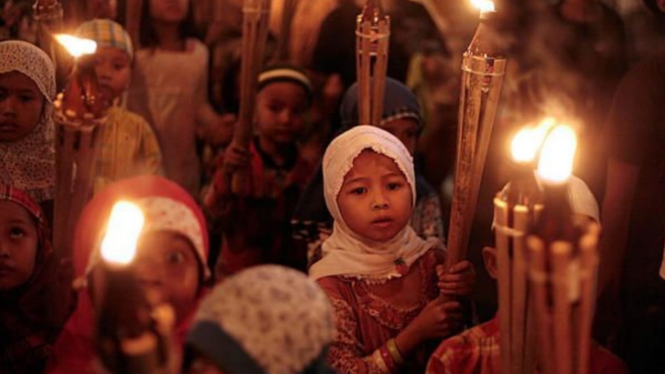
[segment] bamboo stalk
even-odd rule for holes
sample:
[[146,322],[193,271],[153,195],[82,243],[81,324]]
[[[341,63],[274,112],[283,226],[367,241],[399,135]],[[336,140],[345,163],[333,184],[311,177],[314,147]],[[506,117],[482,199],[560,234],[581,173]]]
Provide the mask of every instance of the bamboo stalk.
[[529,276],[533,291],[532,306],[537,327],[539,344],[538,355],[543,366],[539,369],[546,374],[558,374],[555,367],[555,362],[554,349],[552,337],[552,317],[549,311],[548,289],[547,262],[544,242],[539,238],[532,236],[527,239],[527,245],[530,259],[529,264]]
[[577,374],[588,374],[590,366],[589,358],[591,347],[592,324],[595,306],[596,294],[595,286],[596,282],[598,266],[598,254],[597,249],[599,234],[599,227],[595,224],[591,224],[586,234],[580,241],[581,275],[581,301],[579,314],[578,345],[579,356],[577,362]]
[[67,229],[69,212],[68,209],[71,203],[71,196],[73,176],[74,152],[74,145],[76,134],[72,129],[56,122],[56,131],[57,135],[56,146],[56,183],[54,225],[54,249],[59,252],[60,258],[71,258],[71,248],[66,244],[68,239]]
[[563,241],[555,241],[550,246],[553,275],[554,311],[554,351],[556,362],[556,374],[572,374],[572,364],[573,360],[571,347],[573,343],[571,321],[571,294],[570,283],[578,281],[570,276],[569,269],[571,261],[571,256],[573,248],[571,243]]
[[140,40],[140,24],[142,16],[143,4],[144,0],[126,0],[126,30],[129,35],[133,45],[135,51],[141,49]]
[[512,362],[511,351],[511,343],[513,338],[511,335],[511,316],[513,312],[511,302],[511,267],[509,241],[506,228],[508,227],[508,204],[497,196],[494,200],[494,214],[495,220],[496,245],[498,276],[499,325],[501,334],[500,339],[501,367],[502,373],[511,373]]
[[371,81],[373,90],[372,95],[372,123],[378,126],[381,124],[382,119],[385,90],[385,82],[387,73],[388,61],[388,52],[389,47],[388,42],[388,36],[390,33],[390,28],[389,21],[386,19],[379,22],[378,28],[379,32],[378,36],[377,45],[376,61],[374,67],[372,82]]
[[298,0],[284,0],[283,5],[279,45],[278,46],[278,51],[277,55],[279,60],[285,61],[289,59],[292,28],[293,22],[299,2]]
[[[234,133],[233,141],[235,145],[247,151],[253,135],[253,124],[258,82],[258,76],[262,68],[267,37],[270,6],[271,0],[245,0],[243,7],[243,43],[240,88],[240,108],[238,124]],[[245,188],[248,170],[233,170],[232,174],[231,189],[233,193],[240,194]]]
[[526,374],[525,367],[525,356],[529,348],[525,343],[525,338],[527,307],[526,303],[528,290],[527,286],[525,257],[526,253],[525,246],[525,234],[529,228],[529,210],[526,206],[518,205],[513,208],[513,219],[514,235],[512,239],[512,253],[513,257],[512,276],[512,286],[511,341],[512,357],[511,361],[512,365],[511,369],[511,373],[522,374]]

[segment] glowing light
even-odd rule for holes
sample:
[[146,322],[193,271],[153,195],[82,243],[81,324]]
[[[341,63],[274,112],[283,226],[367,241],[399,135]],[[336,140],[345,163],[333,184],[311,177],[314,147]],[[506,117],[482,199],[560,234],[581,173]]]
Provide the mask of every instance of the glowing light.
[[482,12],[494,12],[495,10],[495,6],[492,0],[471,0],[472,5],[476,8]]
[[511,144],[511,154],[515,162],[524,163],[532,162],[535,158],[542,145],[545,138],[549,132],[555,125],[555,120],[551,118],[547,118],[540,123],[540,125],[534,128],[532,127],[523,128],[514,137]]
[[538,174],[544,182],[555,183],[562,183],[566,182],[572,173],[573,162],[577,145],[577,138],[575,133],[570,126],[561,125],[554,128],[547,137],[542,148],[538,169]]
[[54,37],[60,44],[64,46],[71,55],[76,58],[86,54],[91,54],[95,53],[97,46],[96,42],[92,40],[79,38],[71,35],[63,34],[58,34]]
[[124,201],[120,201],[115,204],[110,215],[106,233],[101,245],[101,256],[107,262],[119,265],[127,265],[132,261],[135,255],[137,243],[144,224],[144,215],[138,206]]

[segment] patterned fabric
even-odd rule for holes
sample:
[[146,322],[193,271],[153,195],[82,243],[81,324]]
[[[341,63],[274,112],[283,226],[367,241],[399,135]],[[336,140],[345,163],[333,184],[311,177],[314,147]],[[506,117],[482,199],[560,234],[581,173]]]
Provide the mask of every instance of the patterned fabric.
[[[114,183],[93,197],[81,214],[74,236],[73,261],[75,276],[86,277],[92,263],[99,257],[96,253],[108,218],[113,207],[118,200],[127,200],[140,203],[146,199],[166,199],[174,201],[185,206],[195,218],[200,230],[200,240],[203,244],[205,255],[202,261],[203,269],[206,269],[208,250],[208,234],[204,216],[197,204],[188,192],[178,185],[161,177],[155,176],[141,176]],[[94,365],[95,360],[94,325],[93,307],[88,290],[82,287],[78,294],[78,303],[72,316],[67,322],[54,346],[54,352],[47,368],[47,373],[78,374],[93,374],[98,372]],[[198,302],[196,301],[190,315],[177,322],[175,334],[175,343],[182,345]],[[204,296],[205,291],[202,287],[198,295],[199,299]],[[155,225],[146,220],[146,226]],[[151,215],[145,216],[148,220]]]
[[77,37],[94,40],[97,43],[98,47],[109,47],[121,49],[128,53],[131,59],[133,59],[133,49],[131,39],[123,27],[117,23],[107,19],[95,19],[83,23],[79,26],[75,33]]
[[401,141],[389,133],[376,127],[364,125],[355,127],[336,138],[328,147],[323,159],[324,195],[328,209],[335,220],[332,234],[322,245],[323,259],[310,267],[310,277],[316,280],[327,276],[340,275],[364,277],[383,280],[402,276],[397,263],[404,264],[409,267],[423,254],[429,249],[440,245],[439,240],[434,238],[423,240],[414,231],[409,224],[388,241],[383,243],[367,243],[356,238],[363,233],[354,233],[345,223],[337,203],[337,196],[342,186],[344,178],[353,166],[353,161],[362,151],[369,149],[389,157],[395,162],[404,175],[411,188],[412,202],[415,207],[416,199],[415,173],[411,156]]
[[52,351],[52,345],[64,321],[53,310],[53,303],[62,303],[62,291],[67,292],[67,287],[61,287],[57,280],[58,268],[53,256],[48,225],[38,204],[29,197],[26,193],[12,187],[0,185],[0,200],[13,202],[26,210],[35,220],[39,241],[36,262],[31,278],[19,288],[3,294],[0,301],[0,373],[7,374],[37,373],[42,371]]
[[[501,374],[500,335],[497,316],[490,321],[484,324],[476,326],[456,336],[443,341],[433,354],[427,366],[426,374]],[[628,370],[618,357],[594,343],[591,349],[590,356],[590,369],[589,374],[627,374]]]
[[271,83],[280,81],[285,82],[292,82],[298,84],[304,89],[310,102],[312,100],[313,92],[313,87],[310,79],[305,71],[292,65],[280,64],[274,66],[268,67],[259,75],[258,80],[259,90]]
[[[378,374],[391,372],[386,366],[379,353],[381,348],[388,340],[397,336],[422,310],[427,303],[438,296],[437,278],[434,267],[444,259],[439,251],[432,248],[415,262],[413,266],[419,273],[420,284],[418,289],[408,291],[419,295],[419,302],[409,307],[400,307],[392,305],[379,296],[372,289],[387,287],[394,279],[378,285],[368,280],[337,276],[324,278],[317,281],[328,296],[334,309],[337,333],[329,351],[328,358],[331,365],[340,373]],[[408,373],[422,373],[431,352],[424,345],[410,355],[406,365],[401,372]]]
[[25,42],[12,40],[0,43],[0,74],[16,71],[21,73],[33,80],[46,100],[41,118],[31,133],[21,140],[11,143],[0,143],[0,183],[10,185],[26,192],[39,203],[53,198],[55,185],[55,166],[54,127],[51,116],[53,106],[52,102],[56,94],[55,69],[48,55],[35,46]]
[[[264,265],[243,271],[217,286],[203,302],[196,314],[193,330],[202,322],[211,322],[220,328],[220,333],[225,333],[267,374],[291,374],[302,373],[317,360],[321,359],[334,335],[334,322],[331,308],[326,296],[318,286],[303,274],[294,270],[274,265]],[[228,353],[228,347],[216,345],[211,339],[202,339],[198,334],[190,333],[188,337],[188,344],[207,354],[208,358],[219,364],[225,373],[243,373],[243,367],[238,367],[234,360]],[[312,373],[318,371],[306,371]]]
[[268,155],[263,153],[256,140],[250,144],[250,174],[244,191],[239,195],[233,195],[228,191],[223,157],[218,159],[212,187],[205,198],[205,205],[213,217],[219,220],[223,237],[221,253],[217,265],[216,274],[219,279],[254,265],[267,264],[279,264],[305,271],[306,265],[306,249],[293,241],[290,221],[296,204],[305,185],[311,176],[313,168],[309,163],[299,157],[298,150],[294,147],[291,159],[285,167],[277,167]]
[[162,162],[161,153],[157,139],[149,124],[140,116],[118,107],[111,107],[107,114],[107,119],[101,130],[100,152],[94,189],[96,193],[100,191],[109,184],[119,180],[141,175],[155,175],[162,174]]

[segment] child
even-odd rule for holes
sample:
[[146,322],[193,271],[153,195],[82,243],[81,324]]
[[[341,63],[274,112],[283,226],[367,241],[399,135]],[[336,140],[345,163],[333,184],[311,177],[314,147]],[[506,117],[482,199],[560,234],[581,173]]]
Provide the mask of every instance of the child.
[[219,126],[228,127],[214,112],[208,101],[208,51],[205,45],[194,38],[195,30],[190,0],[144,0],[143,5],[139,39],[141,47],[136,53],[135,67],[128,96],[128,108],[141,115],[153,126],[161,148],[166,176],[185,188],[194,196],[198,196],[200,181],[200,162],[197,154],[196,141],[197,126],[211,131]]
[[[486,323],[472,328],[459,335],[445,341],[439,346],[430,359],[427,369],[427,374],[493,374],[501,372],[500,351],[499,341],[500,335],[497,315],[492,320]],[[569,199],[573,212],[582,218],[599,222],[599,211],[597,203],[591,191],[583,181],[576,177],[572,177],[569,184]],[[605,349],[595,345],[591,352],[591,365],[590,374],[626,374],[627,370],[621,361]],[[490,276],[494,279],[498,278],[496,248],[485,247],[482,252],[486,268]]]
[[97,19],[81,24],[76,32],[78,37],[94,40],[98,45],[94,56],[96,73],[103,96],[112,106],[108,111],[107,120],[102,128],[101,148],[94,187],[97,192],[114,181],[135,176],[149,174],[159,174],[161,167],[161,154],[157,140],[149,124],[140,116],[130,112],[118,105],[121,97],[129,86],[133,53],[130,37],[120,25],[110,20]]
[[325,353],[334,335],[334,323],[331,308],[326,296],[318,286],[303,274],[294,270],[274,265],[264,265],[245,270],[234,276],[230,277],[214,289],[202,303],[196,315],[192,328],[188,334],[184,368],[186,373],[211,373],[242,374],[255,373],[278,374],[321,374],[334,372],[325,364]]
[[[200,298],[204,295],[210,274],[206,266],[208,251],[206,224],[201,212],[189,194],[177,185],[158,176],[141,176],[114,183],[94,197],[82,213],[75,233],[74,254],[75,273],[81,276],[76,283],[84,287],[99,260],[99,242],[112,208],[118,200],[128,200],[139,205],[145,216],[145,224],[138,243],[137,252],[133,265],[141,283],[149,299],[159,304],[164,303],[170,304],[175,312],[177,329],[176,340],[181,346]],[[54,346],[54,353],[47,372],[52,373],[93,373],[95,356],[93,297],[90,293],[82,290],[79,294],[78,306]]]
[[326,151],[323,162],[324,189],[326,204],[335,221],[332,235],[322,244],[323,258],[310,268],[310,277],[318,282],[330,299],[335,313],[337,334],[331,346],[328,358],[332,366],[341,373],[360,373],[423,372],[428,354],[425,342],[430,339],[439,339],[452,335],[462,317],[459,302],[445,302],[438,294],[461,295],[470,293],[475,275],[469,262],[465,261],[453,267],[450,273],[442,276],[439,286],[436,272],[441,270],[444,255],[441,242],[436,238],[421,239],[409,224],[415,203],[415,176],[411,155],[401,141],[386,131],[370,126],[358,126],[344,133],[334,140]]
[[62,292],[67,292],[67,288],[57,286],[57,267],[53,257],[48,226],[45,217],[38,204],[25,193],[12,187],[0,185],[0,369],[3,374],[34,373],[42,372],[51,351],[51,347],[64,321],[60,313],[54,313],[55,306],[65,298]]
[[[382,119],[380,127],[400,139],[411,155],[415,154],[417,141],[423,125],[420,109],[417,99],[407,86],[389,77],[386,81],[386,89]],[[313,264],[321,258],[321,242],[329,236],[332,229],[332,218],[326,209],[323,194],[323,184],[321,174],[317,173],[303,194],[296,211],[293,224],[296,228],[296,237],[306,241],[308,246],[308,265]],[[416,173],[416,191],[417,197],[411,224],[417,234],[423,238],[434,237],[443,239],[443,225],[439,198],[435,191],[417,171]],[[359,124],[358,100],[359,94],[358,85],[354,84],[346,93],[341,106],[341,114],[344,131]]]
[[[312,86],[307,76],[299,69],[285,65],[267,68],[259,77],[259,88],[256,111],[256,129],[258,133],[247,152],[232,143],[219,160],[212,187],[206,195],[205,205],[213,216],[222,220],[223,243],[216,273],[220,277],[234,273],[251,266],[266,263],[279,264],[305,270],[306,251],[296,246],[292,239],[290,223],[291,216],[303,188],[314,168],[300,157],[297,142],[305,127],[305,114],[310,106],[312,98]],[[230,179],[227,169],[247,168],[248,180],[244,191],[239,195],[233,195],[229,189]]]
[[54,195],[55,173],[54,126],[51,118],[52,108],[52,101],[55,97],[56,91],[54,67],[49,57],[36,46],[20,41],[5,41],[0,43],[0,88],[0,184],[5,184],[24,191],[43,207],[48,217],[52,211],[52,202]]

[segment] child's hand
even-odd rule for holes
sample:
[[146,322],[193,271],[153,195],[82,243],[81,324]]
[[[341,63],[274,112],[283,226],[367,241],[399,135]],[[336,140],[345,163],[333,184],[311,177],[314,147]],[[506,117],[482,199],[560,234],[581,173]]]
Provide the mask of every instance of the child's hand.
[[224,165],[227,170],[231,172],[238,170],[247,168],[249,164],[249,157],[250,159],[249,151],[244,149],[236,144],[232,142],[226,149],[224,153]]
[[225,114],[217,118],[217,120],[208,127],[206,133],[206,141],[214,147],[222,147],[227,145],[231,142],[236,125],[237,119],[234,114]]
[[448,337],[456,332],[462,322],[462,308],[459,302],[451,301],[446,301],[441,296],[426,305],[417,317],[413,320],[409,326],[413,333],[423,340],[428,339]]
[[472,292],[476,278],[476,273],[472,264],[468,261],[463,261],[453,265],[448,273],[443,265],[438,265],[436,269],[439,280],[438,284],[441,294],[459,296],[467,296]]

